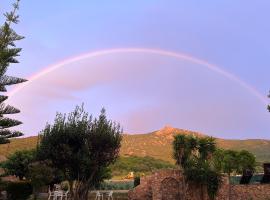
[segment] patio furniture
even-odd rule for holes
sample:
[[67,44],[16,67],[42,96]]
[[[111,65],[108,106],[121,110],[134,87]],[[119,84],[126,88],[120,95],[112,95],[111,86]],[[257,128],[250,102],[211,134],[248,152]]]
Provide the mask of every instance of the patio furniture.
[[57,184],[54,184],[54,187],[55,191],[60,191],[61,189],[61,185]]
[[48,200],[60,200],[58,199],[63,200],[67,200],[69,195],[69,189],[68,191],[64,191],[62,190],[60,185],[54,185],[54,191],[51,191],[50,186],[48,189]]
[[49,186],[48,191],[48,200],[50,200],[53,196],[54,198],[54,192],[52,191],[51,190]]
[[95,200],[103,200],[103,195],[100,191],[96,191],[96,196]]
[[60,197],[60,200],[64,199],[63,198],[63,191],[61,190],[56,190],[58,191],[54,191],[54,193],[53,200],[58,200]]
[[62,196],[61,199],[62,200],[63,200],[64,197],[65,199],[66,200],[68,199],[69,191],[69,189],[68,191],[64,191]]
[[107,200],[113,200],[113,191],[110,191],[106,193],[107,195]]

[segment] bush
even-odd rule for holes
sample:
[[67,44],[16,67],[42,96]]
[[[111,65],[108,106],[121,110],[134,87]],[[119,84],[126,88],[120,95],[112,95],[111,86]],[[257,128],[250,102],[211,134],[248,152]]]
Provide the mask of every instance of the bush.
[[134,179],[134,187],[138,187],[136,186],[140,185],[140,176],[136,176]]
[[28,182],[12,182],[8,183],[6,188],[7,194],[7,196],[8,200],[27,200],[30,196],[32,193],[32,187],[30,183]]

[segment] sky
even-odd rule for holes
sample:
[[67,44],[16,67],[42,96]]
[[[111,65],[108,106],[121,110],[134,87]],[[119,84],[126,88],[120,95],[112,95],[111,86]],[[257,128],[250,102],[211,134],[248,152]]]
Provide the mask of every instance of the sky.
[[[121,123],[126,133],[144,133],[159,129],[166,125],[202,132],[213,136],[225,138],[270,138],[269,114],[266,109],[267,96],[269,89],[270,62],[269,58],[270,50],[269,41],[270,29],[268,9],[270,5],[269,0],[254,1],[248,0],[192,1],[176,0],[136,0],[114,1],[96,0],[66,1],[62,0],[52,1],[21,0],[20,13],[20,23],[13,28],[26,38],[16,45],[23,48],[20,58],[20,63],[10,67],[9,74],[16,76],[28,78],[29,82],[21,88],[9,88],[10,96],[8,103],[21,109],[21,113],[14,117],[21,120],[25,123],[17,128],[27,135],[35,135],[42,130],[47,122],[52,122],[56,112],[69,112],[76,106],[84,102],[86,109],[95,116],[105,107],[109,117]],[[11,0],[1,0],[0,11],[2,13],[10,9]],[[110,53],[103,53],[93,56],[93,52],[103,52],[108,51]],[[189,60],[183,56],[173,56],[169,53],[180,55],[188,55]],[[157,51],[170,52],[161,54]],[[211,69],[208,64],[216,69]]]

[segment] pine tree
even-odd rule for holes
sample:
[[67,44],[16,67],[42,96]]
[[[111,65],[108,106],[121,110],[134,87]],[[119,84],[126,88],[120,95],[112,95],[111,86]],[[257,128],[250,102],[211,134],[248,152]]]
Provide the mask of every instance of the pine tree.
[[[6,75],[8,68],[11,64],[18,63],[17,58],[22,49],[16,47],[15,42],[20,40],[24,38],[16,33],[11,27],[12,24],[17,24],[19,16],[15,14],[19,7],[19,0],[17,0],[13,5],[13,10],[4,14],[6,19],[4,23],[0,28],[0,92],[7,92],[6,86],[13,85],[27,81],[24,79]],[[8,98],[8,96],[0,95],[0,144],[9,143],[9,138],[22,136],[23,134],[21,132],[8,129],[21,124],[21,122],[17,120],[11,119],[3,116],[7,114],[12,114],[19,113],[20,110],[4,103]]]

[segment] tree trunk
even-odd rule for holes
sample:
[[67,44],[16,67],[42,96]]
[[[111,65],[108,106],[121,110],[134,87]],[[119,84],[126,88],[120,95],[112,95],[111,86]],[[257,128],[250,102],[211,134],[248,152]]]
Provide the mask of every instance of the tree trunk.
[[74,189],[73,194],[71,197],[71,200],[88,200],[88,196],[90,185],[95,173],[96,173],[96,170],[93,170],[92,173],[88,179],[84,179],[80,181],[78,180],[76,181],[74,185],[75,185]]
[[80,182],[76,183],[76,186],[75,186],[73,194],[71,196],[71,200],[88,200],[88,196],[89,186],[87,183],[88,182]]
[[73,197],[74,195],[74,186],[73,188],[74,184],[74,181],[70,180],[68,180],[69,184],[69,186],[70,196]]

